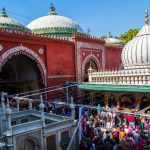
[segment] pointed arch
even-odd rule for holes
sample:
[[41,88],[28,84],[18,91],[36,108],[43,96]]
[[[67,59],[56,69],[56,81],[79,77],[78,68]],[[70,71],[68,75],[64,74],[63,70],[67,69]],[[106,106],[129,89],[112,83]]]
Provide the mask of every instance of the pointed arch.
[[83,62],[82,65],[82,76],[84,76],[85,72],[84,72],[86,64],[91,60],[93,60],[93,61],[96,65],[98,70],[97,70],[98,72],[100,68],[100,64],[99,61],[95,55],[91,54],[90,54],[87,56],[86,57]]
[[44,62],[42,60],[35,52],[28,48],[24,46],[20,45],[21,46],[14,47],[8,50],[0,56],[0,72],[2,68],[5,64],[12,56],[17,55],[24,55],[28,57],[36,62],[41,74],[43,81],[43,83],[46,87],[47,83],[47,72]]

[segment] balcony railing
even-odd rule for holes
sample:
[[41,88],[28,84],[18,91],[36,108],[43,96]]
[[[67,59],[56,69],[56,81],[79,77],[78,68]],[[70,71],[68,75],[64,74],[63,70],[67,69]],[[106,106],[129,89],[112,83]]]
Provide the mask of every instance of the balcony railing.
[[12,126],[12,130],[13,134],[18,134],[30,131],[37,129],[43,128],[42,127],[42,121],[41,120],[37,120],[35,121],[24,123],[17,125]]

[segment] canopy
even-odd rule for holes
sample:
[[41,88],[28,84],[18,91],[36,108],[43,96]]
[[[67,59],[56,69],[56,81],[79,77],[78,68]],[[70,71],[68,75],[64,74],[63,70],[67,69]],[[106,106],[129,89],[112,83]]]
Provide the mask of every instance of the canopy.
[[77,86],[79,86],[79,89],[87,90],[100,91],[110,91],[114,92],[112,91],[117,92],[138,92],[149,93],[150,91],[150,86],[146,86],[134,85],[114,85],[116,84],[112,85],[112,84],[110,85],[106,84],[108,85],[100,84],[93,84],[83,83]]

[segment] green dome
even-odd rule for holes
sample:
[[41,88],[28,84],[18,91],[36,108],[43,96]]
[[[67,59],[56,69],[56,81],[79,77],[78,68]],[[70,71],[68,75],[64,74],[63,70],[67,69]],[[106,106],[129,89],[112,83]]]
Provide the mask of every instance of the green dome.
[[8,17],[6,13],[5,9],[3,6],[2,11],[0,18],[0,29],[13,30],[21,31],[26,32],[31,32],[31,30],[27,28],[15,20],[11,18]]
[[80,26],[75,22],[69,18],[63,16],[57,15],[56,11],[55,13],[55,8],[51,3],[51,9],[50,13],[46,16],[41,17],[32,21],[32,22],[27,25],[28,28],[32,30],[32,32],[36,33],[37,34],[41,34],[52,35],[64,37],[70,37],[75,33],[84,33],[84,32]]

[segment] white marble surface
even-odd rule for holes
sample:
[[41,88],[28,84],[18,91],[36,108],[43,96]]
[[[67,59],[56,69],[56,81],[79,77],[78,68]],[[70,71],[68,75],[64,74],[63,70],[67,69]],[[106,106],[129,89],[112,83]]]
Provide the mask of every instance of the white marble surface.
[[69,18],[63,16],[55,15],[46,15],[48,16],[44,16],[36,19],[31,22],[27,25],[28,28],[32,30],[34,29],[49,28],[58,27],[62,27],[66,28],[64,27],[73,28],[77,28],[78,33],[79,32],[83,32],[83,31],[79,25],[75,22]]
[[143,27],[135,37],[130,41],[126,44],[122,52],[122,62],[124,67],[130,67],[135,66],[134,68],[136,68],[136,66],[147,66],[150,65],[150,26],[148,25],[144,25]]

